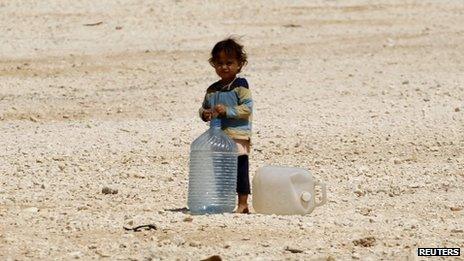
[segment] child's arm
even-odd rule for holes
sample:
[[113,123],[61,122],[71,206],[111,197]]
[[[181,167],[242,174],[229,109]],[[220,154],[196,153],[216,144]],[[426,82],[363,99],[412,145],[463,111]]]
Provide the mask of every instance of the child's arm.
[[209,105],[207,101],[206,94],[205,97],[202,103],[202,105],[200,109],[199,110],[199,115],[202,120],[206,122],[207,120],[208,122],[208,118],[206,114],[210,111]]
[[208,93],[207,93],[204,98],[201,108],[199,110],[199,115],[202,120],[206,122],[211,120],[215,115],[217,116],[217,114],[215,114],[211,108],[211,106],[208,99]]
[[[229,118],[242,119],[248,119],[252,113],[252,109],[253,103],[251,95],[251,91],[247,88],[248,86],[244,87],[241,86],[234,89],[237,93],[238,100],[238,104],[237,106],[229,107],[225,107],[224,105],[224,110],[223,114],[225,114],[225,117]],[[220,108],[217,109],[221,110]]]

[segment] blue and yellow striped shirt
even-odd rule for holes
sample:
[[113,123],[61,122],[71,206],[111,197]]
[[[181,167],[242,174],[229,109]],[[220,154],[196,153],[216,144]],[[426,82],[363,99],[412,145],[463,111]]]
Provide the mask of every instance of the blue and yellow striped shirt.
[[207,90],[206,94],[199,112],[201,117],[205,109],[210,109],[218,104],[222,104],[226,106],[226,116],[221,118],[221,127],[228,136],[234,139],[239,139],[250,140],[251,134],[251,126],[253,102],[247,80],[244,78],[236,78],[230,85],[223,86],[220,81],[213,83]]

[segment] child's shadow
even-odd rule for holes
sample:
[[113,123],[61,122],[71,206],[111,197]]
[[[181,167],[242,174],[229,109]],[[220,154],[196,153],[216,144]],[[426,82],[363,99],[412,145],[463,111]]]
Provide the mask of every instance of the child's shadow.
[[189,213],[189,209],[186,207],[181,208],[167,209],[165,209],[165,211],[176,212],[180,212],[185,214]]

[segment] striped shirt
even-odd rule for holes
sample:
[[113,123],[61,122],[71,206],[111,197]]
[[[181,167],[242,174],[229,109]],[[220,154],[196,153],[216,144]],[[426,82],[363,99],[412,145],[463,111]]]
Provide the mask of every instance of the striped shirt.
[[[201,117],[205,109],[210,109],[218,104],[222,104],[226,106],[226,115],[221,118],[221,128],[228,136],[234,139],[239,139],[250,140],[251,134],[251,129],[252,111],[253,103],[247,80],[244,78],[237,78],[229,84],[225,86],[219,81],[214,83],[207,89],[206,94],[199,112]],[[206,121],[203,117],[202,121]]]

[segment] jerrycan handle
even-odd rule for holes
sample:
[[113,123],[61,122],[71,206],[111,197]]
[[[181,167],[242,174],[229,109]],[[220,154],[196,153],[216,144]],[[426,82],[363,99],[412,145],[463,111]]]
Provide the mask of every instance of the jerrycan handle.
[[324,205],[327,201],[326,187],[325,183],[322,183],[318,181],[316,181],[315,184],[315,186],[319,186],[321,187],[322,197],[320,202],[315,202],[315,206],[318,207]]

